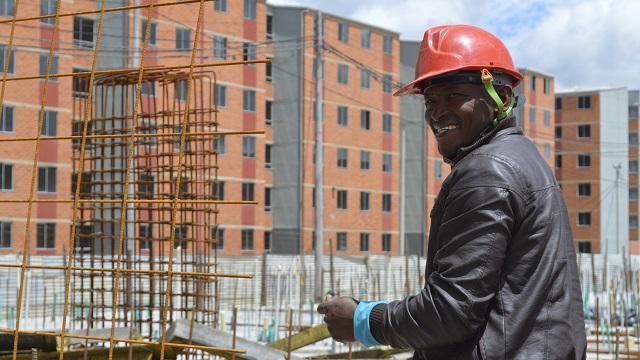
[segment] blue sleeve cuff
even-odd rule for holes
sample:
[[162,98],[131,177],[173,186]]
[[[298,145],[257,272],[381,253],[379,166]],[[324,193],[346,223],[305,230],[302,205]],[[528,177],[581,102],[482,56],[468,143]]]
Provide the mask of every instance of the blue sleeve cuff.
[[371,302],[361,301],[357,306],[354,315],[354,335],[356,339],[366,347],[381,345],[374,337],[371,333],[369,321],[370,314],[372,310],[376,305],[389,303],[386,301],[375,301]]

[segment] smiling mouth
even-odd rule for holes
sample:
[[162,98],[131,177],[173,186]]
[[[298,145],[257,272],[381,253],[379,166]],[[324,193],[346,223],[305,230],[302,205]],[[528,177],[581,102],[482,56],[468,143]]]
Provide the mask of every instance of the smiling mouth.
[[438,137],[445,135],[448,132],[452,130],[454,130],[458,128],[456,125],[450,125],[442,127],[436,129],[434,132],[435,136]]

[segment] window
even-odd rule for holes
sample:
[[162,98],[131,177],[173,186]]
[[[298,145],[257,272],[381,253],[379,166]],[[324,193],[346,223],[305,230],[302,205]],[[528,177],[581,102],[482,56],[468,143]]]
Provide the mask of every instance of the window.
[[[0,73],[4,73],[5,64],[5,60],[7,55],[8,49],[7,45],[1,44],[0,45]],[[9,65],[7,71],[11,74],[15,73],[15,48],[10,52],[9,57]]]
[[391,234],[382,234],[382,251],[385,252],[390,252],[391,250]]
[[268,100],[266,100],[265,105],[265,121],[266,125],[271,125],[272,123],[272,101]]
[[147,26],[149,26],[150,27],[149,32],[149,39],[148,44],[152,46],[158,45],[157,44],[157,24],[154,20],[149,23],[149,21],[145,19],[142,20],[141,33],[141,37],[143,44],[146,40]]
[[348,150],[345,148],[338,148],[337,151],[337,166],[341,168],[347,168],[348,164]]
[[360,210],[366,211],[370,209],[370,192],[360,192]]
[[636,105],[631,105],[633,106],[629,106],[628,117],[631,119],[638,119],[639,115],[639,107]]
[[336,243],[336,250],[339,251],[346,251],[347,249],[347,233],[345,232],[338,232],[336,235],[337,240]]
[[220,107],[226,107],[227,105],[227,87],[224,85],[215,84],[215,104]]
[[368,110],[361,110],[360,115],[361,113],[360,120],[361,120],[360,124],[361,128],[366,130],[370,130],[370,111]]
[[191,49],[191,43],[190,38],[191,30],[189,29],[181,28],[177,28],[176,31],[176,49],[179,51],[187,51]]
[[536,108],[532,107],[531,107],[529,109],[529,120],[531,124],[535,124],[536,120]]
[[182,79],[184,80],[180,80],[176,83],[175,90],[175,99],[181,102],[185,102],[187,97],[188,91],[188,83],[186,79]]
[[271,212],[271,188],[269,187],[265,187],[264,201],[265,211],[266,212]]
[[245,19],[254,20],[257,18],[257,1],[255,0],[244,0],[244,17]]
[[392,52],[392,40],[393,40],[392,36],[388,35],[384,35],[383,40],[383,50],[384,54],[391,54]]
[[550,79],[547,78],[543,78],[543,90],[544,94],[548,94],[550,90]]
[[265,168],[270,169],[272,168],[272,163],[271,154],[272,144],[265,144]]
[[555,157],[555,166],[557,169],[561,169],[562,167],[562,155],[557,154]]
[[38,167],[38,192],[56,192],[56,167]]
[[578,125],[578,138],[590,138],[591,136],[591,134],[590,129],[591,129],[590,125]]
[[629,160],[629,173],[633,173],[634,174],[638,173],[638,160]]
[[[73,96],[76,98],[87,98],[88,94],[89,86],[88,78],[84,76],[74,76],[72,84]],[[73,73],[84,72],[84,70],[74,68]]]
[[578,159],[578,166],[579,168],[586,167],[590,167],[591,165],[591,158],[590,154],[579,154],[577,155]]
[[531,90],[534,91],[536,90],[536,77],[533,73],[531,76]]
[[543,155],[545,159],[548,159],[550,155],[550,144],[548,143],[544,143],[543,146]]
[[442,161],[440,160],[435,160],[434,163],[434,174],[435,178],[439,179],[442,178]]
[[213,148],[217,151],[218,155],[224,155],[226,152],[226,137],[223,135],[218,135],[213,138]]
[[215,59],[223,59],[223,60],[227,58],[227,39],[226,37],[218,36],[214,36],[213,40],[214,50],[213,49]]
[[[47,54],[40,54],[39,59],[39,75],[43,76],[47,74],[48,56]],[[50,69],[49,74],[58,74],[58,56],[54,55],[51,60],[51,65]],[[56,77],[52,77],[48,80],[51,81],[58,81]]]
[[[42,16],[51,15],[55,15],[56,11],[56,4],[57,0],[41,0],[40,7],[40,15]],[[54,18],[52,17],[48,17],[50,18],[46,18],[40,19],[40,22],[44,24],[48,24],[53,25],[54,23]],[[12,15],[7,15],[10,16]]]
[[243,136],[243,157],[250,158],[255,158],[255,137],[253,136]]
[[591,213],[589,212],[578,212],[578,226],[590,226],[591,224]]
[[557,110],[561,110],[562,108],[562,98],[559,97],[555,99],[555,109]]
[[256,110],[256,92],[253,90],[244,90],[243,93],[243,111],[248,112],[255,112]]
[[638,199],[638,188],[636,187],[630,187],[629,190],[629,200],[632,201],[637,201]]
[[337,209],[341,209],[346,210],[347,208],[347,191],[345,190],[338,190],[337,193]]
[[543,125],[546,127],[550,126],[550,112],[547,110],[543,110]]
[[142,223],[144,224],[139,224],[139,248],[142,250],[147,250],[151,249],[152,233],[152,228],[151,224],[147,223]]
[[214,3],[214,10],[217,11],[222,12],[226,12],[227,10],[227,0],[215,0]]
[[361,29],[361,47],[364,48],[370,48],[371,46],[371,31],[368,29],[365,28]]
[[4,221],[0,222],[0,248],[4,249],[11,248],[12,246],[12,223],[7,221]]
[[250,229],[243,229],[241,233],[242,240],[241,247],[242,250],[253,250],[254,248],[254,230]]
[[0,191],[13,191],[13,164],[0,163]]
[[392,91],[392,79],[391,75],[386,74],[384,75],[383,76],[383,92],[386,93],[391,93]]
[[348,43],[349,33],[349,25],[346,23],[339,23],[338,30],[338,40],[344,43]]
[[75,47],[90,49],[94,48],[94,20],[92,19],[80,17],[74,17],[74,29],[73,38]]
[[176,226],[174,230],[174,249],[178,249],[185,250],[187,249],[187,227],[180,225],[182,226]]
[[387,113],[383,114],[383,132],[387,133],[391,133],[392,131],[392,118],[391,114],[385,114]]
[[[79,195],[81,199],[87,199],[91,197],[92,193],[92,184],[93,180],[91,171],[84,171],[80,177],[78,176],[78,172],[74,172],[72,173],[70,194],[74,197],[78,186],[78,181],[80,181]],[[139,194],[138,196],[142,198],[143,196]]]
[[581,253],[590,253],[592,252],[591,247],[591,242],[589,241],[579,241],[578,244],[578,252]]
[[2,116],[0,124],[0,131],[3,132],[13,132],[14,130],[14,108],[13,106],[3,105],[2,110]]
[[253,183],[242,183],[242,201],[254,201],[254,192],[255,184]]
[[265,80],[268,82],[272,82],[273,77],[272,68],[272,62],[271,64],[270,62],[265,64],[265,76],[266,76]]
[[589,183],[579,183],[578,186],[578,196],[591,196],[591,184]]
[[217,180],[218,181],[213,181],[211,184],[211,188],[212,198],[215,200],[224,200],[225,198],[225,184],[227,184],[223,181]]
[[590,100],[590,96],[578,96],[578,109],[588,109],[591,107]]
[[243,60],[247,61],[256,60],[256,45],[252,43],[243,43]]
[[369,234],[367,233],[360,233],[360,251],[369,251]]
[[349,70],[348,65],[344,64],[338,64],[338,83],[343,84],[348,84],[348,74]]
[[629,133],[629,145],[632,146],[638,146],[638,133],[636,132],[632,132],[634,133]]
[[344,106],[338,106],[337,109],[337,113],[338,125],[342,127],[347,127],[348,125],[348,107]]
[[273,15],[271,14],[267,14],[266,23],[266,38],[268,39],[272,39],[273,37]]
[[560,126],[556,126],[555,129],[555,139],[561,139],[562,137],[562,127]]
[[46,110],[44,113],[42,127],[41,131],[41,135],[50,136],[56,136],[57,132],[57,111]]
[[[184,147],[181,150],[181,140],[183,129],[184,128],[180,125],[174,127],[174,133],[176,134],[174,138],[174,150],[179,152],[180,150],[187,152],[191,150],[190,141],[190,137],[185,135]],[[187,134],[189,131],[188,127],[185,131]]]
[[360,169],[363,170],[369,170],[370,168],[370,153],[369,151],[361,150],[360,153]]
[[382,169],[383,172],[391,172],[392,170],[392,155],[390,154],[383,154]]
[[146,81],[141,84],[141,95],[148,96],[155,96],[155,82],[153,81]]
[[213,227],[212,230],[212,237],[214,241],[213,244],[213,249],[220,250],[224,249],[225,232],[224,228],[217,227]]
[[369,71],[365,69],[361,69],[361,88],[366,89],[370,88],[370,75]]
[[637,229],[638,227],[638,215],[629,215],[629,228],[633,229]]
[[[153,198],[154,190],[154,185],[155,179],[153,175],[149,172],[141,172],[138,177],[138,196],[145,199],[149,199]],[[84,179],[81,180],[85,183]]]
[[264,250],[266,251],[270,251],[271,249],[271,231],[265,231],[264,234]]
[[42,249],[51,249],[55,248],[55,223],[41,223],[37,225],[37,248]]
[[391,210],[391,194],[382,194],[382,211],[385,212],[390,212]]

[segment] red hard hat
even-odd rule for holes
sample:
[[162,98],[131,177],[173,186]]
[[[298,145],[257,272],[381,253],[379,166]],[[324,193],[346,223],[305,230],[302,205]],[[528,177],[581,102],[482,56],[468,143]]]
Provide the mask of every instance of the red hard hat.
[[492,72],[503,73],[511,77],[514,88],[522,80],[522,76],[514,65],[510,53],[502,42],[494,35],[480,28],[468,25],[445,25],[431,28],[426,31],[421,43],[415,71],[415,80],[395,92],[396,96],[421,92],[421,84],[424,80],[438,76],[446,73],[464,71],[486,69]]

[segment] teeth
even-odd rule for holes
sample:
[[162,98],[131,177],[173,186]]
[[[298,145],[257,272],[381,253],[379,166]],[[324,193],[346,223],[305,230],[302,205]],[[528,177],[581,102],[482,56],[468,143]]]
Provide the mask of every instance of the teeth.
[[440,128],[437,129],[436,134],[442,134],[450,130],[456,129],[458,127],[455,125],[450,125]]

